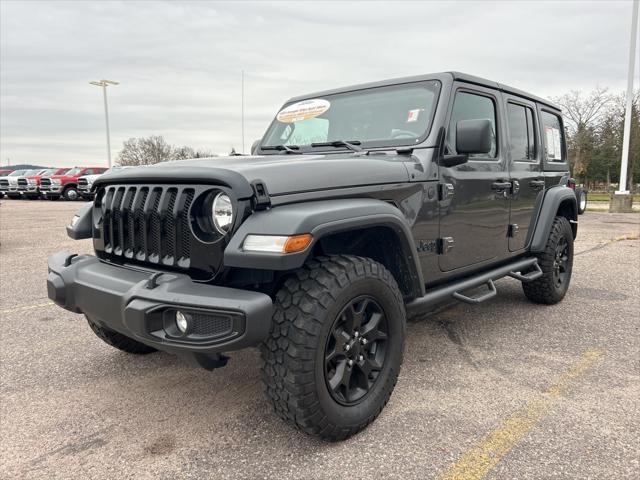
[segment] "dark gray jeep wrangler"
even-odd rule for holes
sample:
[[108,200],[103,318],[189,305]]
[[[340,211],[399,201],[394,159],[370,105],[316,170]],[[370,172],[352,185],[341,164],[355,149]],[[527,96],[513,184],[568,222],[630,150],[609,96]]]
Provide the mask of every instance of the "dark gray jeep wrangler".
[[162,350],[179,355],[209,369],[225,365],[224,352],[260,345],[263,360],[262,375],[267,395],[279,415],[304,431],[333,441],[350,437],[374,420],[389,399],[402,364],[406,318],[432,310],[436,304],[455,299],[475,305],[496,295],[495,280],[507,275],[522,282],[525,296],[536,303],[553,304],[563,299],[569,286],[577,224],[576,195],[567,185],[569,175],[561,111],[548,101],[497,83],[459,73],[440,73],[380,82],[295,97],[285,104],[249,156],[180,161],[124,170],[103,176],[94,183],[95,200],[80,210],[66,230],[73,239],[92,238],[96,256],[77,256],[63,251],[49,258],[48,296],[68,311],[84,314],[97,337],[126,352],[142,354]]

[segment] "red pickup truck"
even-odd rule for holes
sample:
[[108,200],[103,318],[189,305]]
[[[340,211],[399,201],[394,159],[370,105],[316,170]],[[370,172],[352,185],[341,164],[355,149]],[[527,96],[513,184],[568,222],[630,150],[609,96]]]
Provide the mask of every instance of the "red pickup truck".
[[31,199],[37,199],[41,196],[40,189],[41,179],[44,177],[49,177],[55,175],[62,175],[70,169],[68,168],[50,168],[52,169],[40,170],[30,170],[25,172],[24,176],[18,178],[17,185],[18,192],[22,195],[23,198]]
[[85,175],[91,175],[103,173],[108,169],[105,167],[75,167],[60,175],[53,175],[49,177],[42,177],[40,185],[40,191],[45,198],[52,200],[56,200],[63,196],[67,200],[75,200],[79,197],[78,190],[78,178]]

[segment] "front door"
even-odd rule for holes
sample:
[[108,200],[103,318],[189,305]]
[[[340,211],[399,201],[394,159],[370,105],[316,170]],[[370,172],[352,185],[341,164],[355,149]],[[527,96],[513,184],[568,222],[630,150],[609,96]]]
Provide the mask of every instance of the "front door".
[[440,204],[440,236],[443,249],[439,259],[440,270],[446,272],[504,258],[508,252],[507,230],[509,221],[509,205],[510,185],[503,136],[504,131],[499,113],[502,109],[500,93],[494,90],[475,86],[471,88],[458,83],[450,110],[446,141],[447,154],[455,154],[456,125],[458,121],[470,119],[489,119],[494,125],[493,147],[488,154],[470,155],[467,163],[450,168],[439,166],[440,187],[442,194]]
[[509,251],[517,251],[525,248],[528,235],[533,227],[531,223],[537,199],[543,195],[545,182],[541,170],[541,159],[540,138],[535,105],[521,98],[506,95],[503,97],[505,102],[510,159],[509,163],[510,177],[512,184],[512,192],[510,200],[509,239]]

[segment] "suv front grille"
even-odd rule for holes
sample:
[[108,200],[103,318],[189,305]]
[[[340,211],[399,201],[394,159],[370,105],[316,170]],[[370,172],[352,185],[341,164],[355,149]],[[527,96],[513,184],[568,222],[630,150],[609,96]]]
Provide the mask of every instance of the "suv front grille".
[[41,186],[51,186],[52,182],[51,183],[51,179],[47,178],[42,178],[41,181]]
[[78,186],[87,186],[88,184],[88,180],[84,178],[80,178],[79,180],[78,178]]
[[[207,185],[144,184],[100,185],[96,192],[93,211],[93,243],[97,256],[104,261],[122,265],[140,266],[154,270],[171,270],[185,273],[197,281],[211,281],[221,268],[227,238],[213,233],[207,234],[206,219],[210,214],[199,210],[208,208],[202,203],[211,191],[219,191],[219,187]],[[245,208],[244,202],[239,210]]]
[[3,179],[1,180],[0,181],[0,186],[8,187],[9,185],[9,181],[7,179]]
[[18,186],[25,186],[25,188],[28,184],[28,183],[27,179],[23,178],[19,178],[17,181]]
[[96,201],[96,205],[101,209],[104,252],[110,255],[156,264],[186,268],[190,267],[190,245],[193,240],[189,224],[189,209],[194,197],[194,189],[175,186],[168,187],[152,186],[111,186],[103,190]]

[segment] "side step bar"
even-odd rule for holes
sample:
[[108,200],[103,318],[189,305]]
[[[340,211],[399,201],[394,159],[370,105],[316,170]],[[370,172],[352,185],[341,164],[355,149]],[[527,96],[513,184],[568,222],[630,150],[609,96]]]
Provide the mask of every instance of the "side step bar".
[[[537,262],[537,258],[526,258],[479,274],[429,291],[422,297],[416,299],[406,305],[407,316],[411,317],[430,310],[436,304],[448,298],[453,298],[471,304],[477,304],[495,296],[497,292],[493,281],[506,276],[514,278],[523,282],[528,282],[539,278],[543,273]],[[471,297],[461,293],[483,285],[488,286],[488,292],[476,297]],[[533,267],[534,270],[524,275],[520,272]]]

